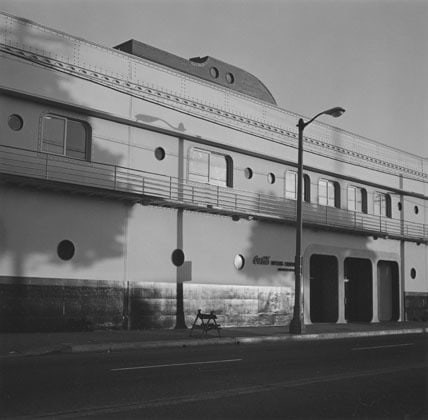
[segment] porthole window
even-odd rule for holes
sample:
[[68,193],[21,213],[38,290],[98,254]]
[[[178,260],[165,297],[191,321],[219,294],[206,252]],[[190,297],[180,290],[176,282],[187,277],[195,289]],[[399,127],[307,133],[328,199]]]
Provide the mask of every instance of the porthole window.
[[171,259],[173,264],[177,267],[179,267],[183,265],[185,258],[184,252],[180,249],[176,249],[172,252]]
[[274,174],[272,173],[268,173],[267,178],[269,184],[274,184],[276,179]]
[[401,211],[402,211],[402,203],[400,202],[398,202],[398,210]]
[[414,206],[414,210],[415,214],[418,214],[419,213],[419,209],[418,206]]
[[165,158],[165,150],[161,147],[159,147],[155,149],[155,155],[156,159],[161,161],[162,160]]
[[58,244],[57,251],[59,258],[65,261],[72,259],[75,253],[75,248],[73,243],[69,240],[63,240]]
[[216,78],[218,78],[219,74],[219,72],[217,68],[215,67],[211,67],[210,69],[210,73],[211,77]]
[[245,178],[250,179],[253,177],[253,172],[251,168],[247,167],[246,169],[245,167],[244,174]]
[[8,124],[11,129],[15,131],[18,131],[22,129],[23,125],[23,121],[22,117],[16,114],[13,114],[9,116],[8,120]]
[[413,267],[410,271],[411,278],[414,279],[416,278],[416,269],[414,268]]
[[237,270],[242,270],[244,267],[245,263],[245,259],[241,254],[237,254],[234,259],[234,265]]
[[232,73],[226,73],[226,80],[229,84],[233,84],[234,82],[234,77]]

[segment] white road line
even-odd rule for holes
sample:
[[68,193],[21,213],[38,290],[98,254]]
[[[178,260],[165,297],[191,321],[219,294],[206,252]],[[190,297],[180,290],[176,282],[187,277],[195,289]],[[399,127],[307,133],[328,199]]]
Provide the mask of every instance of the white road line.
[[174,367],[181,366],[198,365],[207,364],[226,363],[230,363],[242,361],[242,359],[225,359],[223,360],[203,361],[197,362],[179,363],[171,364],[153,365],[139,366],[133,367],[119,368],[111,369],[111,371],[127,371],[131,370],[150,369],[157,368]]
[[365,350],[378,349],[390,348],[403,347],[413,346],[416,344],[414,343],[404,343],[402,344],[398,344],[388,345],[378,346],[364,347],[360,347],[352,348],[353,351]]
[[[127,418],[125,414],[131,411],[162,407],[166,407],[188,403],[215,400],[220,400],[265,392],[270,392],[282,389],[292,389],[298,387],[351,380],[367,378],[379,375],[391,374],[413,370],[428,369],[428,364],[426,362],[405,366],[396,366],[389,368],[378,369],[358,372],[347,372],[329,375],[304,378],[287,380],[287,381],[245,386],[236,388],[229,388],[179,396],[175,396],[143,401],[115,405],[83,408],[69,411],[55,412],[50,412],[36,416],[40,418],[53,419],[57,420],[62,419],[74,419],[82,417],[95,416],[100,419],[102,415],[107,415],[118,414],[117,418]],[[34,415],[14,418],[16,420],[32,420]],[[242,359],[231,359],[238,361]]]

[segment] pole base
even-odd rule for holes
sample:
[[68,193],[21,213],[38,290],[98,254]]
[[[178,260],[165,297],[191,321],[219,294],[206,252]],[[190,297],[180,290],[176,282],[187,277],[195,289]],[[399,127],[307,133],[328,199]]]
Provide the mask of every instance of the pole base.
[[175,329],[187,329],[186,322],[185,324],[184,314],[179,314],[176,318],[176,324],[174,328]]
[[297,335],[302,334],[305,332],[305,325],[303,319],[299,318],[293,318],[290,323],[289,326],[289,333]]

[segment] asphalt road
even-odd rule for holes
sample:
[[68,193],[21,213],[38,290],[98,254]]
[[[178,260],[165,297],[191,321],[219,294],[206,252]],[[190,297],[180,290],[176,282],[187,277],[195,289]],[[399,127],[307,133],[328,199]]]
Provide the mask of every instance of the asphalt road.
[[125,419],[130,418],[153,419],[159,418],[180,419],[196,418],[201,419],[336,418],[395,418],[399,419],[428,418],[428,339],[424,334],[338,340],[245,345],[224,345],[97,354],[57,355],[23,358],[4,358],[0,360],[1,385],[0,418],[73,418]]

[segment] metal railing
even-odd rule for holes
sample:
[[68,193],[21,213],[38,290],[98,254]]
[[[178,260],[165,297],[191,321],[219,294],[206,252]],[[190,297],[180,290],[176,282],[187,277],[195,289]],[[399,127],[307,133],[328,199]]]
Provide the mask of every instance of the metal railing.
[[[188,208],[195,210],[281,221],[295,222],[296,216],[296,201],[266,194],[239,190],[190,181],[169,176],[113,165],[79,160],[61,156],[7,146],[0,146],[0,174],[17,176],[35,180],[45,180],[69,184],[68,187],[75,185],[129,194],[137,197],[137,201],[142,201],[157,205]],[[348,231],[366,235],[385,236],[423,242],[428,242],[428,225],[356,212],[304,202],[303,207],[303,223],[326,229]]]

